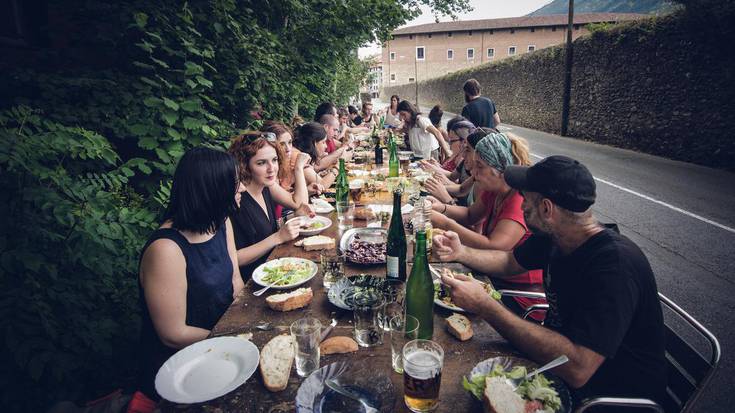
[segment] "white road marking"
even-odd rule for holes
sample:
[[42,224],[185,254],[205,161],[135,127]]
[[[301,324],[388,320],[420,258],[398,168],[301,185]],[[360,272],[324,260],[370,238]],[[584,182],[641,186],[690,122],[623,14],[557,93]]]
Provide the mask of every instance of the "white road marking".
[[[665,202],[614,183],[600,178],[594,177],[595,180],[620,190],[657,204],[690,217],[714,226],[729,232],[735,233],[735,228],[730,227],[688,211]],[[540,159],[546,158],[537,154],[531,153],[531,156]]]

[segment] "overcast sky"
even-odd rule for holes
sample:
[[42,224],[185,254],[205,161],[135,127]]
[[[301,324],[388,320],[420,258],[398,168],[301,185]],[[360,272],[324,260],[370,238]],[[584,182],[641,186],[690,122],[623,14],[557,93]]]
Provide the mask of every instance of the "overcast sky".
[[[551,2],[551,0],[516,0],[512,1],[502,0],[470,0],[473,11],[458,15],[458,20],[473,20],[523,16]],[[407,24],[406,26],[410,26],[434,22],[435,18],[426,7],[421,15]],[[360,48],[359,53],[360,57],[363,57],[380,53],[380,47],[376,44],[369,47]],[[440,21],[450,21],[451,19],[447,17],[440,17]]]

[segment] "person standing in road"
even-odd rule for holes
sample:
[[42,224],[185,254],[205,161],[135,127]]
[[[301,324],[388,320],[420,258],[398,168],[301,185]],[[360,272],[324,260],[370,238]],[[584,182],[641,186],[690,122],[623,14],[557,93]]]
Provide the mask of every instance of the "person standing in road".
[[500,118],[494,102],[490,99],[481,95],[479,82],[475,79],[468,79],[463,86],[466,104],[463,108],[461,115],[469,120],[477,127],[483,127],[496,128],[500,123]]

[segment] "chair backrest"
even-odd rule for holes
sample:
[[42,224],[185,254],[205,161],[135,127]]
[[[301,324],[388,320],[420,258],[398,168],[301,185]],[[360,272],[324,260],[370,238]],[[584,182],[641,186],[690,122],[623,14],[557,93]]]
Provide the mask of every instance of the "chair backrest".
[[667,396],[664,401],[664,409],[668,412],[688,412],[710,380],[718,365],[721,351],[719,343],[716,337],[689,314],[664,295],[659,293],[660,302],[671,310],[707,340],[711,348],[711,355],[709,359],[704,358],[694,348],[667,325],[665,327],[665,341],[668,380],[667,391]]

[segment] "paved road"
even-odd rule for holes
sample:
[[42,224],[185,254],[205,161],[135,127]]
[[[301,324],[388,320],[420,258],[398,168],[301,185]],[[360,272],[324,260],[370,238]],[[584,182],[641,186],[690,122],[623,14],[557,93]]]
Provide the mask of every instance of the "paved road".
[[[528,139],[535,160],[554,154],[568,155],[587,165],[597,180],[598,198],[593,211],[602,222],[616,222],[623,233],[639,245],[647,256],[656,275],[659,290],[677,303],[713,332],[719,339],[723,354],[718,372],[694,411],[710,412],[731,411],[735,396],[731,389],[732,375],[723,372],[735,369],[735,293],[735,174],[727,172],[568,138],[510,125],[502,125],[500,128]],[[704,341],[692,337],[706,355]],[[445,113],[445,122],[454,115]],[[428,108],[422,108],[423,113],[428,113]]]

